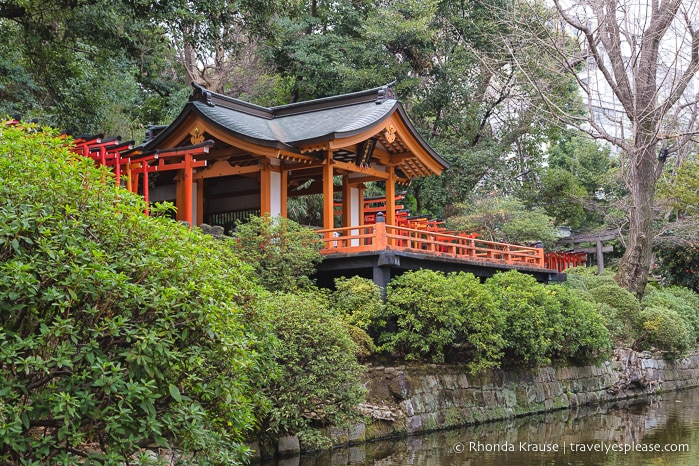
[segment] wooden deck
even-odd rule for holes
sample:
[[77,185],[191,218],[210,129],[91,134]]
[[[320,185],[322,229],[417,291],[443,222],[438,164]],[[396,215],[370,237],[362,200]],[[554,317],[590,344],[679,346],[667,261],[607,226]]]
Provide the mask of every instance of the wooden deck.
[[441,258],[505,265],[509,268],[525,268],[546,269],[544,249],[519,245],[487,241],[468,235],[457,235],[440,233],[389,225],[382,223],[317,231],[326,243],[321,253],[326,257],[356,253],[378,252],[387,250],[394,251],[409,251]]

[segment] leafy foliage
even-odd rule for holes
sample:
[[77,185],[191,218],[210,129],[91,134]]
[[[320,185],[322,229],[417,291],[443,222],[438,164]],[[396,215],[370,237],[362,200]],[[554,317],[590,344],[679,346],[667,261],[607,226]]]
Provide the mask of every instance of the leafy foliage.
[[356,348],[356,356],[359,360],[363,360],[376,353],[377,348],[372,337],[363,329],[354,325],[346,324],[345,327],[346,332],[355,344]]
[[473,275],[461,273],[447,276],[433,271],[422,270],[406,273],[394,279],[389,286],[386,307],[387,320],[396,322],[397,332],[385,333],[381,336],[385,349],[398,352],[407,359],[429,359],[435,362],[444,362],[445,352],[455,345],[468,345],[472,352],[470,364],[474,371],[498,365],[502,352],[503,341],[500,335],[502,321],[488,294]]
[[641,348],[649,345],[662,351],[666,351],[673,356],[678,356],[687,352],[693,346],[693,339],[690,331],[681,317],[676,311],[661,306],[651,305],[644,309],[641,314],[643,321],[643,328],[644,332],[640,338],[637,346]]
[[600,275],[597,274],[597,269],[589,267],[574,267],[566,270],[567,276],[566,284],[579,290],[588,291],[599,286],[606,285],[612,285],[616,284],[613,273],[607,270]]
[[305,433],[308,438],[316,438],[309,433],[315,428],[332,424],[339,425],[358,416],[357,409],[363,398],[363,390],[358,382],[362,369],[355,357],[357,347],[348,334],[346,326],[331,309],[330,302],[326,295],[315,290],[302,292],[273,294],[265,302],[273,321],[280,344],[274,358],[281,369],[263,382],[261,388],[272,404],[261,424],[261,434],[265,437],[299,433]]
[[677,313],[684,323],[688,330],[693,344],[699,339],[699,295],[695,292],[686,288],[676,287],[670,287],[658,289],[649,287],[642,301],[643,308],[654,307],[661,307],[669,309]]
[[560,169],[573,175],[575,179],[586,191],[589,195],[593,195],[601,189],[606,189],[605,181],[610,165],[610,149],[576,132],[564,132],[556,145],[549,148],[549,165],[553,168]]
[[315,265],[323,259],[319,253],[323,243],[320,237],[312,230],[282,217],[272,217],[268,215],[263,217],[252,217],[247,223],[239,224],[234,231],[236,242],[235,249],[240,258],[254,268],[258,281],[269,290],[276,291],[287,291],[297,288],[305,287],[311,284],[309,276],[314,270]]
[[13,79],[2,82],[3,110],[21,113],[26,119],[37,118],[43,123],[81,134],[107,132],[133,139],[147,125],[163,118],[169,103],[169,96],[186,83],[179,77],[160,21],[165,15],[175,14],[174,2],[127,1],[51,2],[8,0],[0,10],[0,36],[11,50],[6,56],[12,63],[0,58],[0,67],[6,66]]
[[460,213],[448,219],[451,227],[457,230],[480,233],[485,240],[511,243],[542,242],[548,246],[556,242],[557,236],[552,220],[540,209],[527,209],[522,202],[512,197],[490,196],[472,198],[469,202],[459,205]]
[[630,293],[615,283],[611,284],[602,285],[592,288],[589,293],[594,302],[603,304],[610,307],[616,311],[613,317],[617,322],[623,322],[622,327],[626,334],[618,336],[623,340],[630,341],[637,337],[641,322],[640,317],[641,306],[638,300]]
[[506,352],[517,361],[521,361],[529,365],[537,365],[555,362],[588,363],[598,362],[608,356],[611,349],[611,336],[604,324],[604,318],[593,305],[585,300],[583,296],[562,285],[544,285],[539,283],[531,276],[514,271],[497,274],[486,281],[486,285],[496,301],[496,306],[503,312],[506,322],[504,336],[506,343]]
[[259,321],[250,305],[256,293],[248,270],[222,243],[163,218],[145,218],[143,201],[104,180],[103,172],[95,168],[90,160],[66,152],[64,140],[42,131],[3,126],[0,130],[0,387],[0,461],[28,464],[99,462],[113,464],[127,463],[130,455],[147,445],[171,446],[198,463],[234,463],[244,459],[243,437],[254,422],[253,411],[261,401],[250,380],[269,371],[268,342],[257,328],[242,323]]
[[566,286],[576,291],[586,300],[595,304],[598,310],[605,318],[605,324],[611,333],[615,341],[631,345],[639,335],[642,330],[642,321],[640,316],[641,306],[638,300],[630,293],[616,284],[612,272],[606,272],[601,275],[596,275],[594,269],[582,267],[568,269]]
[[531,194],[531,204],[541,206],[548,216],[554,218],[557,225],[567,225],[575,229],[580,228],[585,222],[585,214],[584,201],[587,196],[587,192],[578,182],[573,174],[562,169],[548,168],[543,173],[536,188]]
[[676,285],[686,287],[699,293],[699,243],[695,242],[685,242],[678,245],[669,245],[661,248],[657,251],[658,261],[660,265],[658,272],[663,278],[663,282],[668,285]]
[[332,301],[333,307],[347,323],[358,327],[365,330],[369,330],[373,326],[382,327],[386,324],[381,319],[383,312],[383,301],[381,290],[372,280],[356,276],[348,278],[342,277],[335,279],[335,290],[332,294]]
[[612,341],[610,331],[605,325],[605,317],[592,302],[586,301],[584,297],[563,285],[549,285],[549,288],[560,303],[561,314],[560,323],[556,328],[552,354],[552,359],[560,361],[566,361],[576,364],[586,364],[599,362],[611,355]]
[[577,293],[564,286],[539,284],[532,276],[513,271],[495,275],[482,284],[473,275],[464,273],[445,275],[435,271],[422,270],[403,274],[390,283],[385,315],[389,321],[395,321],[397,332],[382,334],[383,349],[396,352],[410,360],[430,360],[441,363],[449,355],[451,361],[458,360],[467,361],[473,372],[500,366],[506,356],[510,363],[534,366],[556,362],[589,363],[598,362],[608,356],[611,349],[611,338],[603,317],[594,306]]
[[386,350],[399,352],[409,360],[430,358],[436,362],[443,362],[445,350],[454,343],[465,319],[456,303],[458,297],[456,290],[450,290],[445,275],[427,269],[414,272],[408,272],[392,280],[387,293],[386,313],[389,320],[395,319],[397,329],[396,333],[386,333],[381,336]]
[[496,307],[504,313],[506,321],[505,330],[503,336],[506,342],[506,350],[517,360],[533,366],[551,363],[551,356],[556,344],[555,340],[557,328],[562,325],[561,318],[561,304],[555,297],[550,289],[539,283],[532,276],[513,271],[494,275],[486,281],[488,289],[495,299]]
[[373,340],[369,333],[376,334],[385,327],[386,322],[383,316],[384,308],[381,290],[372,280],[355,276],[350,278],[340,277],[335,280],[335,290],[331,296],[332,305],[334,310],[345,323],[348,333],[358,347],[357,357],[365,358],[375,353],[377,349]]

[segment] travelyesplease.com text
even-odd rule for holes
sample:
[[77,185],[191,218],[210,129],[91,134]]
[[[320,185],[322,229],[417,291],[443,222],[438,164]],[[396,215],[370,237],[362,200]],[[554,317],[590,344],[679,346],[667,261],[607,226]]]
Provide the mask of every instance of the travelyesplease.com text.
[[472,452],[554,452],[572,452],[577,453],[592,452],[608,454],[612,453],[651,452],[689,452],[689,444],[629,443],[602,442],[580,443],[569,442],[555,443],[506,442],[500,443],[484,443],[476,441],[458,442],[453,447],[453,451],[457,453]]

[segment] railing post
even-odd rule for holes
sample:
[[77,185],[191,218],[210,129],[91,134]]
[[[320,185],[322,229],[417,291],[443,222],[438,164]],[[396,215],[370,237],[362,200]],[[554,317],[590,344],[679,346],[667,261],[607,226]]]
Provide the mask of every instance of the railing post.
[[374,233],[376,244],[376,250],[383,250],[387,249],[388,245],[386,230],[386,226],[385,219],[383,215],[377,215],[376,222],[374,228]]

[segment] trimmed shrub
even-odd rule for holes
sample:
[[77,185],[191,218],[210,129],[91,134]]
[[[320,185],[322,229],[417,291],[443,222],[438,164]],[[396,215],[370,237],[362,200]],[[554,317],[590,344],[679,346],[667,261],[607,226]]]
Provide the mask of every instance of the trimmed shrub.
[[498,273],[486,281],[486,286],[494,298],[498,309],[505,315],[505,328],[503,334],[506,344],[505,348],[508,354],[513,360],[522,362],[531,366],[545,365],[551,362],[551,356],[556,349],[555,341],[557,330],[562,325],[561,310],[561,304],[553,294],[552,290],[537,282],[533,276],[524,274],[514,271],[503,273]]
[[[591,298],[590,301],[595,307],[599,314],[602,316],[605,327],[608,329],[613,340],[621,344],[630,345],[634,342],[630,335],[638,335],[640,328],[634,328],[629,321],[621,317],[619,310],[605,303],[595,303]],[[638,325],[641,324],[639,315]]]
[[659,288],[652,288],[648,287],[646,294],[642,301],[643,307],[662,307],[670,309],[676,312],[684,322],[691,336],[693,342],[696,342],[699,337],[699,295],[690,289],[679,287]]
[[459,298],[457,290],[451,288],[445,275],[431,270],[421,270],[413,272],[407,272],[391,281],[387,292],[386,315],[388,320],[394,320],[397,328],[395,333],[385,333],[381,336],[382,348],[400,354],[408,360],[430,359],[435,362],[443,362],[446,349],[455,343],[459,331],[464,322],[464,318],[457,305]]
[[386,307],[386,319],[396,321],[396,333],[385,332],[381,338],[385,350],[397,352],[408,360],[427,359],[436,362],[443,362],[447,351],[457,346],[467,346],[471,352],[470,365],[472,370],[476,371],[499,365],[502,354],[503,341],[501,336],[502,318],[486,290],[472,274],[459,273],[447,276],[438,272],[427,270],[408,272],[393,280],[389,286]]
[[488,291],[475,276],[469,273],[458,273],[447,276],[450,282],[461,296],[457,303],[464,318],[461,330],[457,336],[456,343],[468,350],[470,371],[475,373],[493,367],[499,367],[504,353],[505,341],[502,336],[505,324],[505,320]]
[[588,291],[594,288],[604,285],[617,285],[612,272],[605,270],[602,275],[597,275],[597,269],[592,267],[574,267],[566,270],[567,276],[566,284],[568,287],[584,291]]
[[666,352],[672,357],[680,356],[685,353],[693,346],[693,342],[691,334],[684,322],[677,312],[670,309],[654,305],[646,308],[642,311],[641,316],[643,320],[643,333],[639,339],[636,346],[640,349],[645,348],[649,345],[655,348]]
[[586,364],[599,362],[604,360],[610,356],[612,348],[612,341],[610,332],[605,325],[605,318],[597,309],[593,303],[585,301],[578,293],[562,285],[547,285],[560,303],[561,315],[560,324],[556,328],[552,346],[552,359],[557,360],[565,360],[577,364]]
[[[643,322],[640,315],[641,309],[639,301],[631,293],[615,284],[605,284],[593,288],[588,291],[594,302],[613,308],[616,312],[608,314],[608,318],[615,319],[614,327],[618,329],[621,333],[614,335],[617,340],[629,343],[638,337],[641,331]],[[601,313],[609,310],[604,306],[600,308]]]

